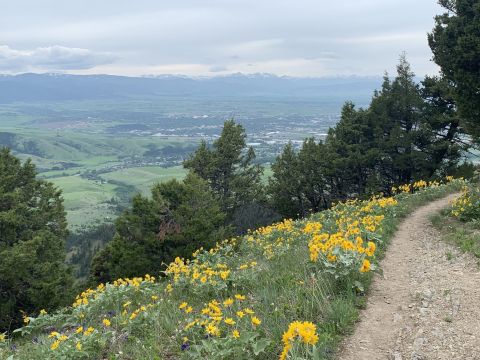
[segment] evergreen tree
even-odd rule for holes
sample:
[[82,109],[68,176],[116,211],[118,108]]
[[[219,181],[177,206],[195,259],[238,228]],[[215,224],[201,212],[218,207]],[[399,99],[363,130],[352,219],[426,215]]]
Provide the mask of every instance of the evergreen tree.
[[421,173],[427,159],[424,149],[418,147],[418,136],[422,130],[421,124],[424,119],[422,114],[423,102],[418,84],[414,81],[414,75],[403,54],[397,69],[397,75],[391,83],[386,77],[382,89],[372,100],[367,116],[371,117],[371,122],[375,123],[377,146],[381,152],[381,158],[378,166],[385,190],[389,189],[392,184],[409,183],[412,179],[425,177]]
[[480,16],[480,0],[439,0],[440,5],[448,11],[435,18],[435,26],[432,32],[428,37],[429,44],[434,55],[433,60],[440,66],[442,74],[453,90],[453,94],[460,114],[466,127],[477,140],[480,136]]
[[328,207],[331,201],[332,187],[332,183],[329,176],[329,159],[326,146],[321,142],[316,142],[312,137],[305,140],[300,151],[296,153],[291,144],[286,145],[283,151],[272,165],[273,174],[269,181],[268,191],[274,208],[285,217],[294,218],[303,217],[310,213],[319,211]]
[[213,142],[210,149],[204,140],[193,155],[184,162],[184,167],[191,170],[209,183],[215,194],[220,198],[222,209],[227,215],[229,221],[231,221],[236,210],[242,207],[257,202],[262,202],[264,198],[262,183],[262,176],[263,170],[261,166],[253,163],[255,157],[255,153],[252,147],[246,148],[246,133],[244,128],[232,120],[227,120],[224,125],[221,136]]
[[421,179],[427,179],[448,174],[456,167],[464,149],[461,138],[462,131],[451,94],[451,89],[444,80],[433,78],[426,78],[422,87],[414,82],[414,75],[403,55],[397,68],[397,76],[392,80],[385,76],[381,90],[375,92],[370,107],[357,110],[353,104],[348,102],[344,105],[339,123],[329,131],[325,144],[307,138],[300,151],[296,154],[291,145],[287,145],[272,166],[273,175],[269,183],[269,192],[273,204],[282,215],[290,217],[302,216],[328,207],[332,202],[354,197],[361,197],[382,191],[389,192],[392,186]]
[[359,197],[366,193],[375,191],[378,187],[378,175],[376,171],[380,156],[380,152],[376,143],[376,136],[381,131],[375,127],[379,126],[368,116],[366,111],[362,109],[356,110],[354,103],[348,102],[344,106],[341,113],[341,118],[335,127],[330,129],[327,136],[326,141],[329,162],[330,166],[327,168],[332,190],[332,199],[336,201],[345,199],[352,196]]
[[302,170],[300,166],[298,157],[291,143],[287,143],[282,152],[271,165],[272,175],[269,179],[268,191],[274,209],[287,218],[296,218],[303,215],[307,212],[307,206],[305,203],[301,187],[301,176]]
[[212,247],[216,242],[229,236],[229,229],[223,226],[225,216],[221,210],[219,200],[212,192],[206,182],[192,172],[181,182],[174,180],[153,186],[151,198],[138,195],[133,198],[132,208],[125,211],[116,221],[116,233],[112,241],[96,255],[92,263],[91,272],[92,278],[99,283],[122,277],[140,276],[149,273],[158,273],[177,256],[189,258],[195,250],[201,247],[208,248]]
[[65,266],[65,239],[67,235],[67,226],[61,193],[50,183],[37,179],[34,165],[28,160],[23,164],[6,149],[1,149],[0,154],[0,318],[0,331],[14,328],[21,323],[21,310],[27,314],[37,313],[42,309],[51,310],[67,302],[72,279],[69,269]]

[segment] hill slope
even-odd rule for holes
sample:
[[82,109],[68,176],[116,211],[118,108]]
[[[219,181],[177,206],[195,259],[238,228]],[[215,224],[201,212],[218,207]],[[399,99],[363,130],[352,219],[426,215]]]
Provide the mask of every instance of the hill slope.
[[[258,230],[243,238],[226,241],[210,251],[198,250],[191,262],[178,259],[167,268],[167,277],[159,281],[148,275],[142,278],[117,280],[112,284],[101,284],[94,290],[87,290],[78,296],[73,305],[56,313],[25,318],[26,326],[16,331],[13,338],[4,343],[0,355],[17,359],[40,358],[62,359],[101,358],[136,359],[269,359],[301,356],[314,359],[330,358],[334,353],[339,340],[358,318],[358,309],[365,303],[364,291],[368,286],[374,269],[399,221],[419,205],[454,191],[461,183],[455,180],[452,184],[423,188],[427,185],[421,182],[401,189],[408,192],[415,190],[415,194],[402,193],[393,198],[375,198],[368,201],[352,201],[314,215],[308,219],[295,222],[289,220]],[[11,352],[8,347],[15,343],[17,351]]]

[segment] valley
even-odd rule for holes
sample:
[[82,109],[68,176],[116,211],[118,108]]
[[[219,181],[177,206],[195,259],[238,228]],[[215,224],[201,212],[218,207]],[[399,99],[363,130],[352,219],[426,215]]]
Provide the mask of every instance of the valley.
[[254,148],[257,156],[256,161],[266,166],[265,180],[270,172],[268,166],[286,143],[292,142],[297,149],[306,137],[323,138],[330,127],[338,121],[342,101],[338,99],[326,100],[267,97],[233,99],[226,97],[214,100],[208,97],[196,97],[188,99],[180,97],[156,96],[158,97],[96,100],[17,102],[0,105],[0,146],[10,147],[14,154],[25,160],[29,157],[35,163],[39,176],[52,182],[63,192],[70,231],[75,231],[114,220],[119,211],[125,207],[135,193],[140,192],[146,195],[154,183],[185,176],[182,162],[196,147],[202,139],[211,142],[218,137],[225,120],[233,117],[246,128],[248,136],[247,143]]

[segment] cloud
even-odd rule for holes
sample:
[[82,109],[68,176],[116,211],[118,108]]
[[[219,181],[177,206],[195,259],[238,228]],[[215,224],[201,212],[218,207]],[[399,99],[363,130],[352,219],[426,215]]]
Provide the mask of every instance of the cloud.
[[212,72],[216,73],[217,72],[224,72],[229,70],[226,66],[220,65],[215,65],[211,67],[210,67],[209,71]]
[[112,63],[118,58],[110,53],[94,52],[87,49],[66,47],[57,45],[46,47],[38,47],[32,50],[19,50],[13,49],[6,45],[0,46],[0,71],[16,72],[31,71],[54,71],[81,70],[90,69],[99,65],[103,65]]
[[[401,0],[346,0],[340,1],[292,0],[192,0],[170,1],[146,0],[139,1],[97,0],[68,1],[54,0],[14,0],[1,5],[0,22],[1,44],[8,44],[11,48],[0,48],[0,71],[24,71],[28,69],[63,70],[70,73],[101,73],[138,75],[163,72],[174,73],[182,72],[209,75],[224,66],[222,73],[256,70],[301,76],[318,76],[340,74],[379,75],[385,70],[394,71],[400,53],[405,50],[414,70],[419,74],[435,73],[437,69],[429,60],[432,56],[425,34],[433,28],[435,15],[443,11],[435,1]],[[64,49],[54,47],[38,48],[61,43]]]

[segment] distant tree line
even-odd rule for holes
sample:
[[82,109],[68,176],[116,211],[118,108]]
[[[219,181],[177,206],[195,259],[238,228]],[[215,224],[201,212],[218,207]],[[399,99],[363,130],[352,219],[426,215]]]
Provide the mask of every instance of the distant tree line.
[[[272,176],[266,181],[263,176],[263,168],[255,162],[255,150],[247,145],[245,128],[231,120],[226,121],[220,137],[211,144],[203,142],[183,164],[190,171],[183,181],[173,180],[153,186],[149,197],[138,194],[116,220],[115,227],[92,232],[92,238],[114,237],[92,260],[89,280],[93,283],[108,281],[120,277],[157,273],[177,256],[189,257],[193,251],[201,247],[208,249],[218,241],[285,217],[300,218],[329,207],[334,202],[354,197],[365,197],[378,192],[388,193],[393,185],[424,179],[433,179],[469,169],[461,163],[462,154],[480,138],[479,108],[480,90],[480,0],[440,0],[441,5],[448,11],[436,18],[436,26],[428,38],[435,60],[442,70],[439,77],[427,77],[419,84],[415,83],[414,76],[406,59],[402,55],[394,79],[385,76],[381,89],[375,92],[369,107],[357,109],[353,103],[348,102],[344,105],[339,123],[329,131],[326,140],[306,139],[299,151],[287,144],[272,164]],[[65,264],[66,219],[61,194],[51,183],[37,179],[34,165],[29,161],[22,163],[6,149],[0,151],[0,290],[0,331],[11,329],[21,322],[20,310],[32,314],[42,309],[51,310],[67,302],[73,287],[72,269]],[[84,237],[70,237],[70,245],[81,249]]]

